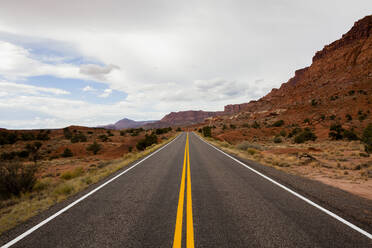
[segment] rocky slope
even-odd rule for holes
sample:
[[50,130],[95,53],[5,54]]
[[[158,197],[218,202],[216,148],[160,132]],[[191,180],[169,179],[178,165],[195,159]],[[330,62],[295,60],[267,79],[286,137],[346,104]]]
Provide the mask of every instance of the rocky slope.
[[326,46],[313,57],[313,63],[308,67],[296,71],[295,76],[285,83],[278,89],[274,89],[268,94],[257,101],[247,103],[225,106],[225,113],[235,114],[234,119],[263,121],[268,125],[282,118],[288,124],[303,124],[310,125],[322,133],[322,129],[328,129],[331,122],[337,122],[350,128],[361,129],[372,120],[372,73],[372,16],[368,16],[355,23],[351,30],[340,39]]

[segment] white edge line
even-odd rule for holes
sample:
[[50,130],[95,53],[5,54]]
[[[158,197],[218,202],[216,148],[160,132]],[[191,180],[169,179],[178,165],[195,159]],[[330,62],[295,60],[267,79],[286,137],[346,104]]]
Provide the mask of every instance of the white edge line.
[[242,165],[248,169],[259,175],[264,178],[276,185],[292,194],[311,205],[315,207],[334,218],[348,226],[358,232],[364,235],[370,239],[372,239],[372,235],[366,231],[351,223],[341,217],[326,209],[310,200],[296,192],[283,185],[263,174],[247,165],[233,157],[221,150],[217,148],[213,145],[209,143],[197,135],[196,135],[198,138],[218,151],[222,153],[236,162]]
[[138,165],[163,149],[175,141],[180,135],[177,136],[177,137],[157,150],[141,160],[133,165],[129,168],[120,173],[106,182],[102,184],[88,193],[83,196],[57,212],[41,222],[15,238],[2,246],[0,247],[3,248],[7,248],[13,245],[24,238],[29,235],[36,230],[63,213],[85,199],[99,190],[116,179],[129,171]]

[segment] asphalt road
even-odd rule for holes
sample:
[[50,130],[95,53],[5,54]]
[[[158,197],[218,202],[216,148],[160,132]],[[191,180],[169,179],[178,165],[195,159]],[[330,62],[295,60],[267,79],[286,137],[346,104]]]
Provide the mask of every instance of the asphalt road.
[[[189,143],[184,132],[175,141],[89,196],[17,242],[11,247],[171,247],[179,242],[184,247],[201,247],[372,247],[371,239],[263,177],[253,172],[199,139],[196,135],[189,133]],[[369,221],[371,216],[372,203],[337,189],[331,188],[320,183],[289,175],[253,163],[249,165],[272,178],[370,233],[372,228]],[[72,203],[99,185],[95,185],[80,194],[58,205],[3,235],[0,239],[3,245],[12,240],[64,207]],[[362,214],[354,214],[358,210]]]

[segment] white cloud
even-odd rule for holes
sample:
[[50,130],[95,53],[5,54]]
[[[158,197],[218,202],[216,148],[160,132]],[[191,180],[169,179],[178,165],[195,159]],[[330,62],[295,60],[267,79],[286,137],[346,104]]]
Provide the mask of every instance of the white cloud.
[[[62,100],[44,99],[52,102],[45,105],[36,100],[36,95],[25,98],[20,96],[5,102],[7,92],[0,92],[3,104],[17,103],[18,108],[27,110],[34,104],[33,111],[43,111],[48,108],[56,123],[85,124],[89,118],[95,124],[100,117],[99,124],[111,122],[111,118],[158,119],[168,112],[189,109],[222,110],[225,104],[245,102],[262,96],[289,79],[295,70],[310,64],[312,56],[326,44],[337,39],[350,28],[357,19],[369,14],[372,4],[371,0],[338,1],[336,6],[332,1],[288,1],[280,2],[272,0],[262,1],[172,1],[168,0],[146,1],[128,1],[118,0],[96,1],[94,5],[88,0],[46,1],[42,0],[28,1],[2,1],[0,12],[1,19],[0,31],[15,34],[28,42],[0,41],[0,76],[8,81],[19,82],[31,76],[48,75],[59,77],[98,81],[106,84],[106,91],[94,91],[104,101],[109,98],[114,90],[125,92],[128,96],[123,102],[99,105],[85,102],[75,103],[69,100],[56,106],[52,103]],[[26,43],[52,47],[50,40],[58,42],[57,48],[66,56],[76,55],[101,65],[76,65],[63,62],[67,60],[54,56],[39,56],[21,46]],[[67,104],[72,116],[63,114],[54,116],[52,109],[61,114]],[[83,91],[93,91],[92,87],[88,85]],[[73,52],[66,52],[66,47],[73,47]]]
[[111,95],[113,90],[111,89],[105,89],[103,93],[99,95],[99,97],[106,98]]
[[87,92],[93,92],[98,91],[96,89],[88,85],[86,86],[82,89],[82,91]]
[[[118,67],[111,65],[105,67],[91,64],[78,66],[72,64],[62,63],[55,63],[51,64],[45,63],[43,59],[38,60],[26,49],[8,42],[0,41],[0,54],[3,54],[0,58],[0,75],[6,79],[17,80],[23,80],[30,76],[50,75],[62,78],[69,78],[99,81],[105,81],[104,75],[108,76],[111,71],[118,68]],[[54,56],[53,58],[54,62],[58,61]]]
[[24,94],[35,95],[39,95],[43,93],[46,93],[56,95],[66,95],[71,93],[68,91],[56,88],[49,88],[30,85],[17,83],[10,82],[0,81],[0,96],[5,96],[11,94],[15,94],[20,95]]

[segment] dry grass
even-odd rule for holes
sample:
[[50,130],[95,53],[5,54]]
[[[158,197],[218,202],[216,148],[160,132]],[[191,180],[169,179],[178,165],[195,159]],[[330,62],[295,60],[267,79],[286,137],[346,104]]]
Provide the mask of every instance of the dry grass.
[[242,158],[256,161],[263,165],[270,166],[288,173],[299,175],[323,182],[369,199],[372,199],[372,162],[372,157],[365,157],[364,146],[360,141],[331,141],[309,142],[301,144],[294,144],[287,140],[282,143],[278,144],[268,141],[258,141],[251,143],[244,141],[236,145],[232,145],[225,141],[219,141],[212,138],[206,138],[210,143],[229,153]]
[[10,229],[52,206],[53,205],[64,200],[69,197],[83,190],[93,183],[96,183],[112,174],[135,161],[146,156],[172,140],[176,137],[176,135],[167,140],[164,140],[160,143],[149,147],[145,150],[141,152],[135,152],[126,154],[122,158],[108,162],[101,163],[97,166],[95,165],[85,170],[80,167],[74,169],[63,173],[60,177],[45,177],[40,179],[36,184],[32,193],[23,194],[21,197],[14,197],[5,201],[0,201],[0,233]]

